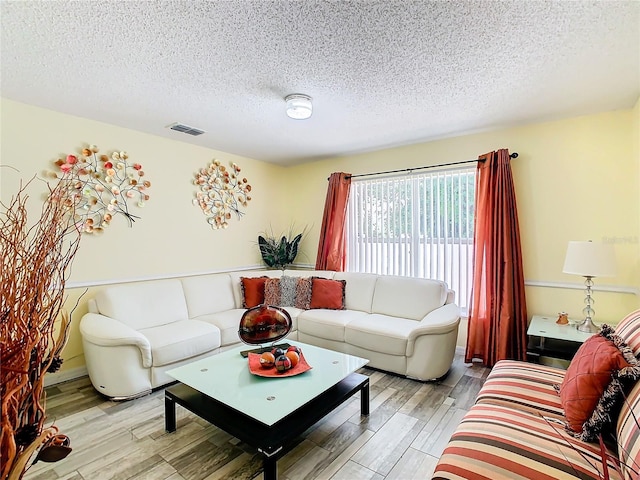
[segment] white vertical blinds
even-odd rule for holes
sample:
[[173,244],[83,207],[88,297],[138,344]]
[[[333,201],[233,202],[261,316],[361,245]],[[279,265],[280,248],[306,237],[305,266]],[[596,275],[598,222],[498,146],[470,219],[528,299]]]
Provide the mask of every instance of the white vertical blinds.
[[445,281],[456,294],[456,303],[466,311],[470,295],[473,258],[473,232],[475,185],[475,166],[372,179],[353,179],[350,191],[347,220],[347,271],[429,278]]

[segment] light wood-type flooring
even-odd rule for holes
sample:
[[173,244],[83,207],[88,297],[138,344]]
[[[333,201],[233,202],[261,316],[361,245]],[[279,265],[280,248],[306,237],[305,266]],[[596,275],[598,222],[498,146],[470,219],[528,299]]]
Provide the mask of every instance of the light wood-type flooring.
[[[167,433],[164,428],[164,393],[161,389],[147,396],[126,402],[111,402],[95,392],[87,376],[47,388],[47,416],[71,441],[72,452],[67,458],[55,463],[37,462],[27,473],[25,480],[106,480],[110,479],[175,480],[262,479],[261,460],[251,448],[179,406],[177,408],[177,432]],[[371,401],[369,417],[361,417],[359,395],[355,396],[304,433],[302,442],[278,462],[279,479],[388,480],[430,479],[438,458],[459,421],[472,404],[489,371],[482,367],[465,365],[457,355],[449,374],[439,381],[423,383],[365,368],[359,372],[370,376]]]

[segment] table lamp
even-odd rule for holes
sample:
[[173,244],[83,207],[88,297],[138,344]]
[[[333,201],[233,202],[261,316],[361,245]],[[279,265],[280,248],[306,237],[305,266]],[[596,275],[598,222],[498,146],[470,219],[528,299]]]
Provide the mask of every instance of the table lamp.
[[585,276],[586,297],[584,302],[586,306],[583,310],[585,317],[584,321],[578,325],[577,330],[584,332],[597,332],[598,329],[591,320],[596,311],[591,306],[595,303],[592,297],[593,277],[614,276],[616,273],[616,268],[614,250],[612,244],[599,243],[588,241],[570,241],[567,248],[563,272],[570,274]]

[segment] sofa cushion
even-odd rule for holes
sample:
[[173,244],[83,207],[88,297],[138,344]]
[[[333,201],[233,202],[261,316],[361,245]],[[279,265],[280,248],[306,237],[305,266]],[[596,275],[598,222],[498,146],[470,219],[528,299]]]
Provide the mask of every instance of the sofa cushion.
[[220,347],[221,343],[221,338],[219,329],[212,325],[198,320],[184,320],[160,326],[143,329],[139,331],[148,339],[151,346],[152,364],[155,367],[166,365],[212,351]]
[[97,308],[101,314],[118,320],[136,330],[163,325],[183,320],[187,320],[189,316],[181,281],[177,279],[171,279],[110,286],[103,288],[96,293],[95,300]]
[[593,441],[607,423],[611,421],[611,416],[617,414],[624,387],[622,381],[629,379],[635,380],[640,378],[640,363],[633,355],[632,351],[607,325],[603,325],[599,334],[592,336],[581,345],[573,358],[560,388],[560,396],[569,428],[586,441]]
[[234,309],[226,311],[208,314],[197,317],[197,320],[211,324],[217,327],[221,333],[221,346],[227,346],[241,342],[238,332],[242,315],[247,311],[244,309]]
[[380,275],[376,282],[372,305],[372,312],[406,319],[420,320],[426,315],[437,308],[444,305],[447,297],[447,285],[443,282],[418,278]]
[[406,355],[408,337],[411,331],[420,325],[414,320],[393,317],[377,314],[369,314],[355,319],[345,326],[345,341],[349,344],[370,350],[392,355]]
[[625,316],[615,327],[615,331],[632,350],[636,357],[640,357],[640,309],[639,309]]
[[351,310],[356,310],[371,313],[373,296],[378,275],[363,273],[335,272],[334,280],[345,280],[348,286],[345,290],[345,308]]
[[264,303],[265,287],[266,281],[269,277],[263,276],[261,277],[241,277],[242,301],[242,306],[245,308],[252,308],[261,304]]
[[637,382],[633,388],[625,398],[617,421],[616,432],[619,457],[622,469],[626,479],[637,479],[640,463],[640,421],[638,412],[640,412],[640,382]]
[[341,342],[345,342],[345,327],[349,322],[367,315],[363,312],[359,312],[346,310],[331,310],[317,309],[302,311],[297,318],[298,330],[304,333],[316,337]]
[[205,314],[234,309],[235,305],[231,283],[231,277],[227,274],[215,274],[211,275],[205,275],[182,278],[182,284],[190,318],[194,318]]
[[310,306],[310,309],[323,309],[344,310],[345,287],[346,283],[344,280],[338,280],[326,279],[318,277],[312,277]]
[[476,403],[500,404],[542,415],[555,418],[564,421],[564,414],[561,402],[554,385],[562,383],[566,371],[562,369],[519,361],[503,360],[496,363],[487,378],[476,398]]
[[298,323],[297,319],[299,315],[299,314],[303,312],[303,310],[296,307],[290,307],[286,306],[288,307],[281,307],[288,312],[291,318],[292,325],[291,332],[296,332],[298,327]]
[[[510,480],[516,478],[524,480],[584,478],[601,480],[604,476],[599,443],[582,442],[568,434],[560,424],[536,414],[502,405],[484,404],[475,404],[463,418],[442,454],[434,472],[433,479],[477,479]],[[608,471],[610,480],[621,480],[613,460],[616,456],[616,452],[608,451]]]

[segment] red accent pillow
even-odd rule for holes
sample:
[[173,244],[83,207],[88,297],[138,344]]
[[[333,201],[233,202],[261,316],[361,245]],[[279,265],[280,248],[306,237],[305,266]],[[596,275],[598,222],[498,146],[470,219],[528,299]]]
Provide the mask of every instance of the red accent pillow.
[[567,430],[585,441],[593,441],[602,429],[605,424],[609,423],[619,407],[624,385],[620,381],[634,380],[640,377],[640,369],[639,362],[619,336],[615,335],[612,328],[603,324],[600,333],[589,338],[580,347],[571,362],[560,387],[560,397],[567,422]]
[[344,301],[346,280],[334,280],[317,277],[312,277],[311,297],[309,309],[331,309],[340,310],[345,309]]
[[261,277],[256,277],[252,278],[248,277],[240,277],[243,295],[243,308],[251,308],[264,303],[265,291],[265,284],[268,277],[265,276]]

